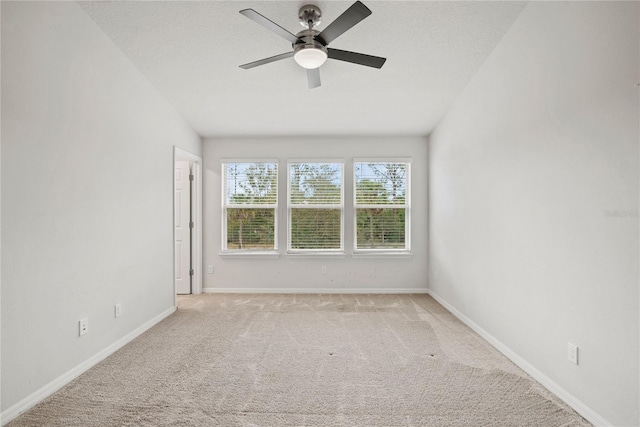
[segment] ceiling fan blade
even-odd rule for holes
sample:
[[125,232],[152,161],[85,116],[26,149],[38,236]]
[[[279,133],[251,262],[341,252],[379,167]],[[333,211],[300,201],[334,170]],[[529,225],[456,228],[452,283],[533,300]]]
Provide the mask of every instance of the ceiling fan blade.
[[319,67],[314,69],[307,69],[308,88],[311,89],[321,86],[320,73]]
[[316,36],[315,38],[325,45],[325,46],[329,44],[345,32],[354,26],[372,13],[364,4],[359,1],[357,1],[351,6],[341,15],[325,28],[321,33]]
[[384,65],[386,58],[368,55],[354,52],[335,49],[331,48],[327,48],[329,58],[371,67],[380,69]]
[[299,42],[301,40],[290,32],[252,9],[244,9],[239,12],[245,16],[259,24],[293,43]]
[[247,69],[253,68],[258,66],[263,65],[280,60],[292,57],[294,55],[293,51],[281,54],[266,58],[246,64],[240,65],[240,68]]

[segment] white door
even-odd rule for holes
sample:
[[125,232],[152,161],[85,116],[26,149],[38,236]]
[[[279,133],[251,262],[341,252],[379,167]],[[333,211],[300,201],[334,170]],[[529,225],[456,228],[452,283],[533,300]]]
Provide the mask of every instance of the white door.
[[191,204],[190,177],[190,162],[179,160],[175,162],[175,234],[175,289],[178,294],[191,294],[191,247],[190,208]]

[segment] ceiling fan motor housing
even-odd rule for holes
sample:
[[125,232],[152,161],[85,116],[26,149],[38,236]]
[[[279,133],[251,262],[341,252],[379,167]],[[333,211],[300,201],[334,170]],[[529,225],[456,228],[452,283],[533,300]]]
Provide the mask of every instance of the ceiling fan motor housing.
[[297,33],[296,36],[300,40],[292,44],[294,50],[304,48],[315,48],[327,50],[325,46],[320,39],[315,38],[320,32],[316,30],[308,29],[307,30],[303,30]]

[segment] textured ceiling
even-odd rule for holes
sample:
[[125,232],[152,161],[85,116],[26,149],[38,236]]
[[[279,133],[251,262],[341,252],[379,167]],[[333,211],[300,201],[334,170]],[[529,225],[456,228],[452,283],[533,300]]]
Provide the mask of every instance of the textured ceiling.
[[[331,47],[386,57],[388,62],[380,70],[329,59],[321,68],[322,87],[307,90],[306,73],[291,58],[248,70],[239,69],[239,65],[292,50],[289,42],[238,13],[239,9],[252,8],[294,33],[302,29],[297,18],[298,8],[311,1],[150,1],[78,2],[81,6],[132,62],[174,106],[201,136],[344,135],[426,135],[431,132],[525,6],[523,2],[487,2],[364,1],[373,14],[331,43]],[[315,1],[323,13],[320,31],[351,5],[351,1]]]

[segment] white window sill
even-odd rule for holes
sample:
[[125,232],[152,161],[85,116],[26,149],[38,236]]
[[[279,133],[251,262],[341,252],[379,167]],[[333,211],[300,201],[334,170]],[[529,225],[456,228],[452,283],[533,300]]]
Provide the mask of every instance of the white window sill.
[[287,255],[296,258],[300,257],[301,258],[333,257],[338,258],[345,258],[346,256],[345,252],[325,251],[300,251],[302,252],[294,251],[290,251],[285,254]]
[[219,253],[219,256],[223,258],[241,258],[245,259],[250,258],[261,259],[278,258],[280,257],[280,253],[276,251],[227,251]]
[[369,251],[357,251],[352,254],[352,258],[391,258],[395,259],[400,258],[412,258],[413,254],[409,251],[394,251],[374,250]]

